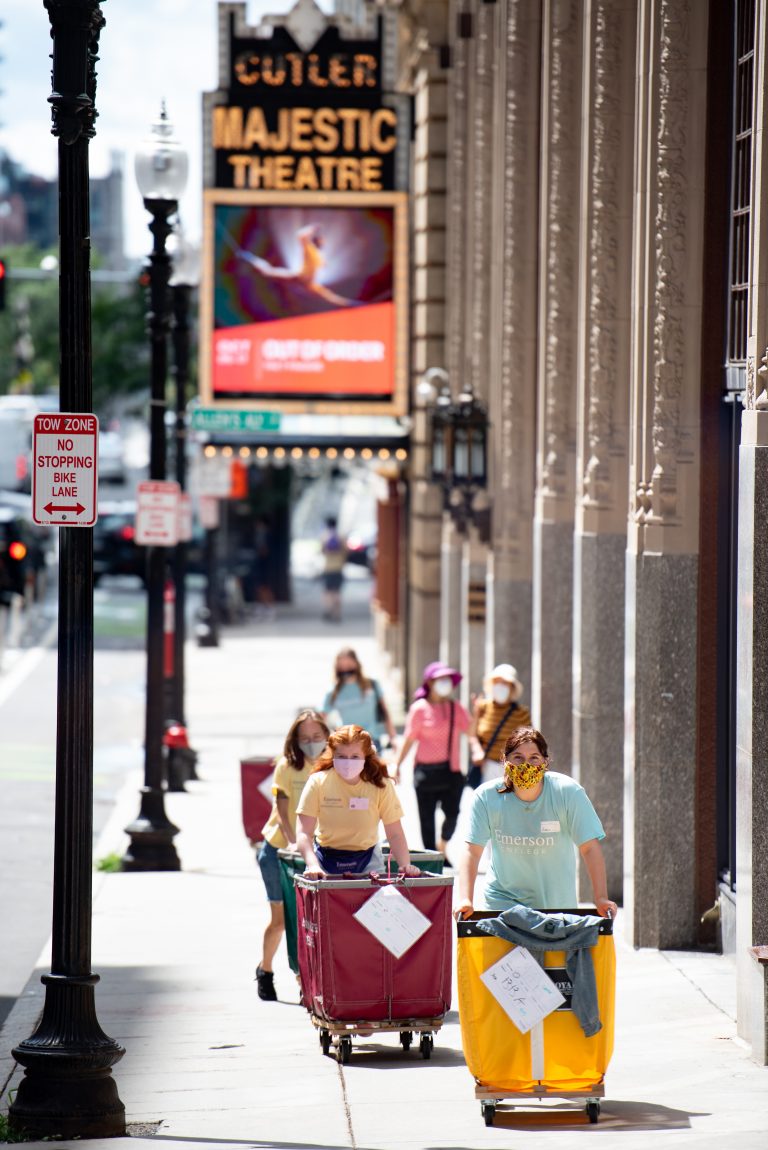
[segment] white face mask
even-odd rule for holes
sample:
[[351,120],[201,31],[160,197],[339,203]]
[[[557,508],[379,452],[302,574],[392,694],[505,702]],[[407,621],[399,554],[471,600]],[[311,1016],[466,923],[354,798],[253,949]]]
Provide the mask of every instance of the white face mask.
[[365,766],[365,759],[353,759],[334,757],[333,766],[339,775],[346,781],[351,782],[358,778],[361,774]]
[[492,685],[492,690],[491,692],[493,700],[498,704],[502,704],[508,702],[510,699],[511,691],[509,685],[504,683],[496,683]]
[[319,757],[326,747],[326,740],[322,740],[299,742],[299,747],[304,755],[309,759],[313,760]]
[[433,687],[436,694],[441,697],[447,697],[453,692],[453,682],[451,678],[441,678],[433,681]]

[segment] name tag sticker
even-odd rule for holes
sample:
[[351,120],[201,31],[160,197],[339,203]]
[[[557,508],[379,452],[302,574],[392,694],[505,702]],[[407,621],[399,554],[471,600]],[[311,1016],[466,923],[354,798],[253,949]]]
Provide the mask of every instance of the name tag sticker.
[[549,833],[560,832],[561,829],[560,820],[553,820],[549,821],[541,821],[541,833]]
[[354,796],[349,798],[349,810],[367,810],[369,806],[369,798]]

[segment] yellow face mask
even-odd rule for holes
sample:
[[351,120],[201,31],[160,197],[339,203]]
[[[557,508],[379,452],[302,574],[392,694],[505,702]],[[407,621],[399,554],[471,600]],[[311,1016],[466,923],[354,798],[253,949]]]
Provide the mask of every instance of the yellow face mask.
[[506,784],[524,790],[532,789],[541,781],[547,769],[546,763],[536,763],[532,764],[527,762],[518,764],[505,763],[504,779]]

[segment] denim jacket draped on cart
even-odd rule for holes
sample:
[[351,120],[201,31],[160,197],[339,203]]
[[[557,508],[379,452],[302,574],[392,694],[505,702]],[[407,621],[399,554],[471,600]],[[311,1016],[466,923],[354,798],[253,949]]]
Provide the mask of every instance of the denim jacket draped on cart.
[[566,969],[572,985],[572,1008],[587,1038],[597,1034],[603,1026],[599,1014],[595,973],[590,949],[596,945],[601,923],[600,917],[593,915],[579,915],[563,912],[543,912],[517,903],[493,918],[483,919],[477,922],[478,929],[530,950],[542,966],[544,951],[564,951],[566,956]]

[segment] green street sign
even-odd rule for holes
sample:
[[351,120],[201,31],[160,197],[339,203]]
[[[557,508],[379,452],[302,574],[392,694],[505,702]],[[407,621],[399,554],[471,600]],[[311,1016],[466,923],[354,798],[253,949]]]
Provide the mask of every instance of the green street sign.
[[280,430],[281,416],[279,412],[243,410],[229,410],[203,407],[192,409],[190,422],[193,430],[217,432],[276,432]]

